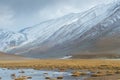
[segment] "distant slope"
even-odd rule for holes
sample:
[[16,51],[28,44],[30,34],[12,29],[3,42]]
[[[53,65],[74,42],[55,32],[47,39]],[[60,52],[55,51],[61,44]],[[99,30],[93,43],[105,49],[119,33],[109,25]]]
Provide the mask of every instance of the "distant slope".
[[21,56],[19,56],[10,54],[6,54],[2,52],[0,52],[0,60],[24,60],[29,59]]
[[93,53],[89,53],[88,51],[88,53],[74,54],[73,54],[71,58],[74,59],[120,59],[120,54],[117,54],[109,52],[103,52]]

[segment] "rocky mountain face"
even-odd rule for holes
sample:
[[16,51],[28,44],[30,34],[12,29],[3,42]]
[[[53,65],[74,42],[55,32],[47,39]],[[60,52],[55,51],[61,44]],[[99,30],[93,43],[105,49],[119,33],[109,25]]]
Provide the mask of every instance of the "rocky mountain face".
[[103,52],[106,53],[119,53],[120,43],[120,2],[118,1],[108,4],[105,4],[96,6],[91,9],[81,13],[72,13],[68,15],[66,15],[60,18],[47,21],[43,22],[32,27],[29,27],[22,30],[17,33],[12,32],[0,31],[0,45],[2,45],[0,49],[9,53],[13,53],[19,55],[28,56],[26,57],[45,58],[52,58],[54,57],[59,58],[64,56],[67,55],[79,54],[84,53],[98,53],[98,54]]

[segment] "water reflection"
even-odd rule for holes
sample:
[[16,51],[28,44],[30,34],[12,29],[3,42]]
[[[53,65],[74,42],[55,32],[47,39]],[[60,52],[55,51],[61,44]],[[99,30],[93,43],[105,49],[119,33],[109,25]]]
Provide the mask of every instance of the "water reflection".
[[27,69],[11,69],[1,68],[0,71],[0,75],[1,73],[0,78],[3,78],[1,79],[0,80],[16,80],[14,79],[18,80],[15,78],[25,78],[27,80],[51,80],[49,79],[56,80],[84,80],[84,79],[89,77],[89,75],[82,76],[76,77],[70,75],[72,75],[71,71],[64,72],[54,71],[41,70]]

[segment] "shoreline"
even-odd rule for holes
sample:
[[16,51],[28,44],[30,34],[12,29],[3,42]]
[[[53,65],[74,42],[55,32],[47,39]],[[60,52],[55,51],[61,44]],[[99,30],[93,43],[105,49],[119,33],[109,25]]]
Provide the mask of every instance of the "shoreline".
[[59,71],[66,71],[70,69],[74,71],[78,71],[74,74],[78,75],[79,74],[86,75],[86,73],[82,72],[84,73],[81,73],[77,72],[81,70],[85,71],[84,70],[92,72],[95,75],[93,76],[92,76],[84,80],[119,80],[120,78],[120,60],[110,59],[65,59],[67,60],[49,59],[44,60],[36,59],[32,59],[30,60],[0,60],[0,68],[14,69],[18,69],[25,68],[23,69],[28,69],[32,68],[30,69],[40,70],[44,69],[49,70],[55,70],[57,69]]

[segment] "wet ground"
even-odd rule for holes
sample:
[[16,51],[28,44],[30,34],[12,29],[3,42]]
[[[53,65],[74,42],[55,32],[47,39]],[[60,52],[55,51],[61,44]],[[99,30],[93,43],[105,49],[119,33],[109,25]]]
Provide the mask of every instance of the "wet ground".
[[45,77],[49,77],[54,78],[61,76],[63,76],[63,79],[61,80],[84,80],[89,77],[89,75],[77,77],[72,77],[71,75],[71,71],[64,72],[60,72],[56,70],[56,71],[41,70],[27,69],[11,69],[1,68],[0,71],[0,76],[2,79],[0,80],[15,80],[13,79],[12,79],[11,74],[15,74],[17,76],[15,77],[22,76],[29,76],[33,78],[31,79],[27,79],[30,80],[46,80]]

